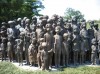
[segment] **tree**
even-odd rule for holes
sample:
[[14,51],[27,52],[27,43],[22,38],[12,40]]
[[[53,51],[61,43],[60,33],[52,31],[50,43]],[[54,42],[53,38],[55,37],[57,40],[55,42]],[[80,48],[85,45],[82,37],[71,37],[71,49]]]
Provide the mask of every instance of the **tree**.
[[68,19],[72,19],[73,17],[77,17],[78,20],[83,19],[84,19],[84,15],[78,10],[75,10],[71,8],[67,8],[64,14],[65,14],[65,18]]
[[18,18],[19,17],[25,17],[25,16],[30,18],[31,17],[35,15],[39,15],[39,11],[43,8],[45,7],[43,6],[41,0],[1,0],[0,3],[0,22],[6,21]]

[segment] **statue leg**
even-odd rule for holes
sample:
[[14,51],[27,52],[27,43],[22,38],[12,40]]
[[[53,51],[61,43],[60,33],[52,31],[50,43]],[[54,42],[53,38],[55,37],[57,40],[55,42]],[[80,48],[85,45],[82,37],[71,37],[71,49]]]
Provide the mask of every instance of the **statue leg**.
[[58,65],[58,52],[55,52],[55,66],[57,69]]
[[69,62],[69,53],[67,51],[66,60],[66,66],[68,66]]
[[76,51],[74,51],[74,58],[73,56],[74,60],[74,65],[76,65],[78,60],[78,52]]
[[8,58],[11,63],[10,52],[9,50],[8,52],[7,55],[8,53]]
[[99,65],[100,63],[100,51],[99,53]]
[[35,60],[37,60],[36,55],[37,57],[37,54],[34,50],[33,57],[33,61],[32,65],[36,66],[37,61]]
[[91,60],[93,66],[94,64],[94,53],[91,54]]
[[3,62],[4,53],[3,49],[2,52],[2,60]]
[[12,62],[14,57],[13,56],[13,52],[11,50],[11,58]]
[[28,48],[29,46],[26,42],[25,53],[26,64],[29,65],[29,61],[28,52]]
[[79,58],[80,60],[80,64],[82,64],[82,52],[80,50],[80,54],[79,52],[80,56]]
[[65,68],[65,65],[66,55],[63,51],[62,56],[63,54],[63,65]]
[[37,53],[37,57],[38,67],[41,68],[41,60],[40,56],[42,55],[38,54]]
[[95,51],[94,56],[94,61],[95,59],[94,63],[96,66],[97,62],[97,53]]
[[46,61],[42,62],[42,70],[45,70],[45,62]]
[[74,66],[76,63],[76,52],[74,50],[73,60],[74,58]]
[[6,50],[4,50],[4,60],[6,60]]
[[18,51],[17,56],[17,57],[19,65],[20,67],[20,53]]
[[49,52],[49,56],[48,63],[49,61],[49,65],[52,69],[52,60],[53,52],[51,52],[50,54]]
[[87,50],[84,54],[84,64],[86,62],[87,52]]
[[20,55],[21,59],[21,65],[23,65],[23,53],[22,51]]
[[[60,63],[61,59],[60,61],[61,57],[61,51],[58,51],[58,68],[60,67]],[[61,49],[60,48],[60,50],[61,50]]]
[[76,65],[78,62],[78,51],[76,51]]
[[85,55],[85,52],[83,50],[82,53],[82,64],[83,64],[85,60],[85,56],[84,58]]
[[45,66],[46,70],[49,70],[49,64],[48,60],[49,58],[45,60]]

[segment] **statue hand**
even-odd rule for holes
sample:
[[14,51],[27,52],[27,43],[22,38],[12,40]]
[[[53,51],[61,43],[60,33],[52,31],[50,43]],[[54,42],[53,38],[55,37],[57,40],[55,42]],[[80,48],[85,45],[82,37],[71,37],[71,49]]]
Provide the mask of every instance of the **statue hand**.
[[41,63],[44,63],[43,59],[42,61],[41,59]]

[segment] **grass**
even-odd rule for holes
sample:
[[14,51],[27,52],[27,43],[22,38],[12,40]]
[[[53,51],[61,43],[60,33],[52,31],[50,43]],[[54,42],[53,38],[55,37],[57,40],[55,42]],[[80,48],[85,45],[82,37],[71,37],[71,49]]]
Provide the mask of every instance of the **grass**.
[[88,67],[84,66],[73,68],[68,67],[70,68],[64,68],[64,71],[53,72],[41,71],[28,71],[21,69],[19,69],[12,64],[8,62],[0,62],[0,74],[100,74],[100,67]]

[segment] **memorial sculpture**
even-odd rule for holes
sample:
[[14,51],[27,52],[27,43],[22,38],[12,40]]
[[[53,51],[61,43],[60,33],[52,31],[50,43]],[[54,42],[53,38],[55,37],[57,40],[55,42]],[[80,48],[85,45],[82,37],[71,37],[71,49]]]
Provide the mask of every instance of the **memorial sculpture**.
[[19,65],[23,65],[23,60],[25,60],[26,64],[32,66],[36,66],[37,64],[39,68],[42,68],[42,70],[50,70],[54,65],[56,69],[57,68],[60,68],[61,66],[66,67],[71,66],[69,65],[73,63],[76,67],[76,65],[86,63],[85,61],[91,61],[92,63],[92,65],[98,64],[97,62],[96,64],[96,60],[99,60],[99,64],[100,64],[100,31],[97,23],[94,22],[96,21],[92,21],[88,24],[90,24],[90,28],[88,30],[86,26],[87,25],[86,21],[77,21],[77,19],[78,18],[74,17],[70,20],[67,19],[65,22],[64,19],[62,17],[55,14],[50,19],[47,15],[43,16],[40,16],[39,19],[33,15],[32,20],[27,18],[29,17],[19,18],[13,22],[13,20],[9,21],[8,22],[8,26],[4,25],[0,27],[0,37],[1,41],[0,45],[2,55],[1,53],[1,55],[2,61],[6,60],[7,56],[10,62],[15,61],[15,59],[17,59],[16,62],[20,63],[19,64]]

